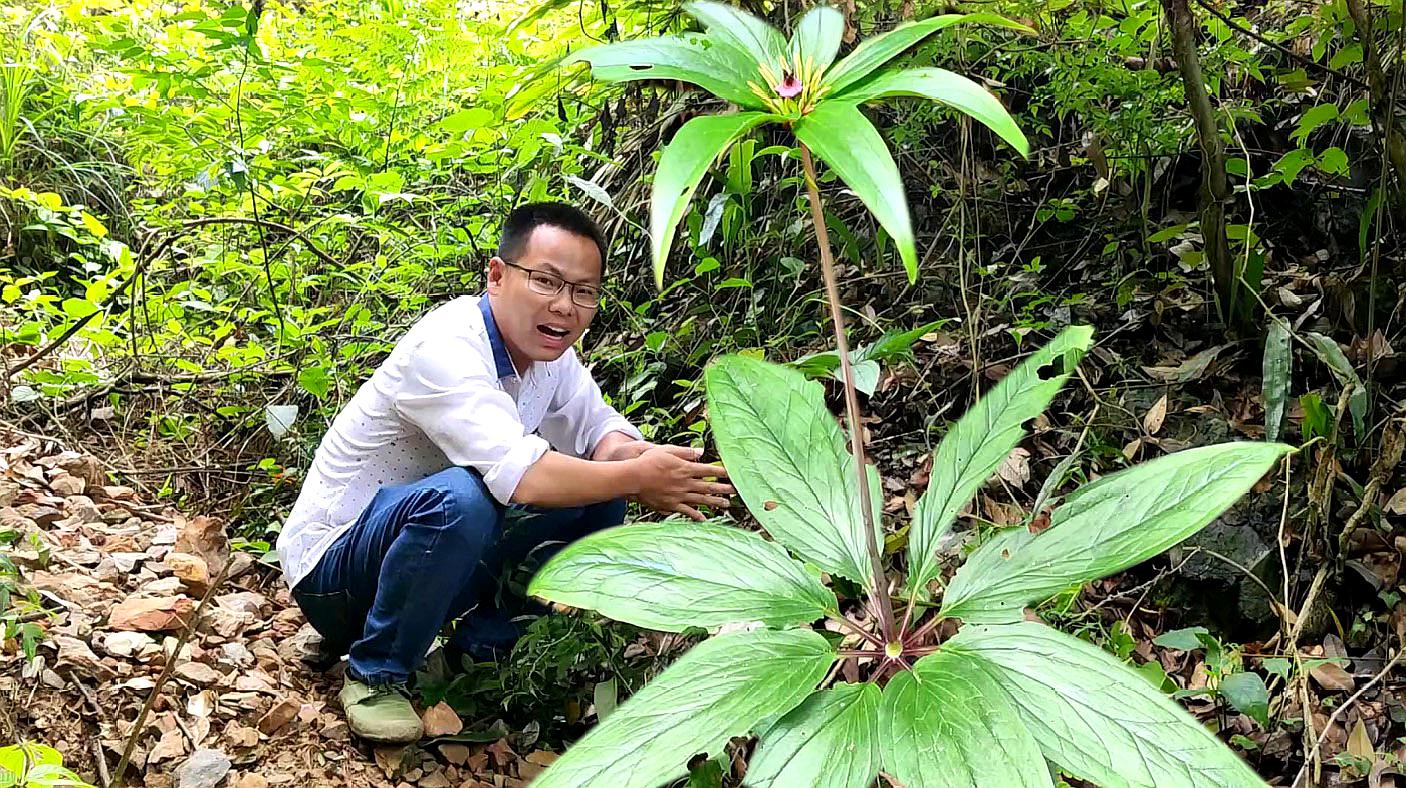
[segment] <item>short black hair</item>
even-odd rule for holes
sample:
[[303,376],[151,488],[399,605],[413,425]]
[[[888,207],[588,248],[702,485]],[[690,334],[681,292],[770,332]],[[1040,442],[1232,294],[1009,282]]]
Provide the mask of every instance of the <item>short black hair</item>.
[[594,241],[600,256],[602,277],[606,268],[607,246],[603,231],[591,217],[577,207],[562,202],[539,202],[521,205],[510,212],[504,222],[496,256],[509,261],[516,261],[525,251],[533,231],[539,226],[552,226]]

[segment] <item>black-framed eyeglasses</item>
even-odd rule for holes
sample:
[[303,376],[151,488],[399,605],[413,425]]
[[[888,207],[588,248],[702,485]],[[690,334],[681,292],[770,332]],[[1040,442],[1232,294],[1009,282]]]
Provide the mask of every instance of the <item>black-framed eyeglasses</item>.
[[531,268],[504,260],[504,264],[523,271],[527,274],[529,289],[540,295],[554,298],[568,285],[571,289],[571,300],[576,306],[589,309],[599,308],[603,295],[600,286],[572,283],[555,274],[543,270]]

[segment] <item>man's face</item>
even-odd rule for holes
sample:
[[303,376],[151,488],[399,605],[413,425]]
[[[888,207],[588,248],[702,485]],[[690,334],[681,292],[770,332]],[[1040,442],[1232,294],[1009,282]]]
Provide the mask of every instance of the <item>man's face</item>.
[[[534,229],[519,260],[504,260],[495,256],[489,263],[487,289],[492,298],[495,319],[514,362],[555,360],[577,341],[598,310],[575,303],[571,284],[578,285],[578,299],[587,300],[580,287],[588,287],[599,296],[603,265],[596,245],[591,239],[554,226],[543,225]],[[563,281],[567,283],[554,295],[544,294]]]

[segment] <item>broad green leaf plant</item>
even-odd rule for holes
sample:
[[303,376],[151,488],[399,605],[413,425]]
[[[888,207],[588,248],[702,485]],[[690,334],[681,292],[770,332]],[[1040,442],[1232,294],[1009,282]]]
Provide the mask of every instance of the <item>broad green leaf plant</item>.
[[[798,140],[845,390],[850,444],[825,405],[821,386],[796,369],[738,355],[717,359],[704,374],[708,408],[720,455],[742,499],[770,538],[720,523],[669,522],[612,528],[573,543],[543,566],[528,588],[536,596],[663,632],[705,629],[715,634],[690,650],[573,746],[533,783],[539,788],[650,788],[682,776],[694,754],[718,754],[734,736],[757,736],[746,784],[773,787],[865,788],[882,772],[904,786],[1054,786],[1053,768],[1105,786],[1246,786],[1263,784],[1235,754],[1144,678],[1106,652],[1037,622],[1026,610],[1048,598],[1151,558],[1209,524],[1263,476],[1290,447],[1274,443],[1231,443],[1188,450],[1101,478],[1068,496],[1053,510],[1048,530],[1007,529],[982,544],[944,585],[939,544],[962,510],[1052,400],[1092,341],[1092,330],[1072,326],[1026,360],[964,415],[941,443],[909,533],[905,579],[891,578],[880,550],[879,474],[864,460],[858,403],[812,152],[836,172],[894,239],[911,279],[918,264],[901,178],[882,139],[857,106],[887,96],[917,96],[937,100],[972,116],[1026,154],[1026,140],[994,95],[964,77],[936,68],[885,70],[884,65],[934,31],[963,21],[1019,26],[987,15],[946,15],[904,25],[863,42],[837,63],[845,22],[837,10],[817,6],[800,18],[790,39],[753,16],[717,2],[686,4],[707,32],[604,45],[576,55],[605,80],[669,79],[690,82],[742,108],[730,114],[696,117],[682,127],[662,153],[650,207],[654,268],[658,284],[675,229],[711,162],[744,136],[767,122],[788,127]],[[850,580],[868,595],[857,615],[827,584],[827,577]]]
[[[1027,432],[1023,426],[1043,412],[1092,342],[1091,330],[1073,326],[1027,359],[957,421],[936,451],[930,485],[919,501],[908,543],[906,583],[874,570],[866,551],[862,506],[838,423],[826,408],[821,385],[795,369],[743,356],[721,357],[705,373],[707,399],[719,452],[740,495],[770,538],[719,523],[692,525],[680,521],[622,526],[581,539],[550,560],[530,582],[530,594],[668,633],[703,628],[717,634],[694,647],[568,750],[534,786],[650,788],[682,775],[691,755],[718,752],[732,737],[754,735],[760,740],[746,772],[748,786],[865,788],[883,771],[905,786],[1053,786],[1052,767],[1102,786],[1263,786],[1238,756],[1151,683],[1110,653],[1037,622],[1026,610],[1053,596],[1149,559],[1206,526],[1254,485],[1290,448],[1280,443],[1239,442],[1188,449],[1106,476],[1071,493],[1054,507],[1048,529],[1009,528],[982,543],[943,586],[938,544],[961,510]],[[879,611],[847,616],[824,577],[845,577],[872,593],[897,581],[907,601],[880,596],[900,622],[892,640],[882,634]],[[836,681],[842,662],[853,660],[860,682]]]
[[[864,460],[856,377],[848,342],[812,152],[831,167],[871,211],[895,242],[911,282],[917,278],[918,262],[907,202],[898,169],[880,134],[858,109],[861,104],[898,95],[936,100],[979,120],[1027,156],[1027,139],[994,95],[968,78],[939,68],[885,69],[887,64],[934,32],[959,23],[982,22],[1027,31],[1024,26],[990,14],[947,14],[904,25],[864,41],[836,63],[846,24],[840,11],[818,4],[799,18],[790,39],[761,19],[719,2],[696,0],[683,6],[707,31],[616,43],[586,49],[565,62],[588,62],[595,77],[609,81],[670,79],[691,83],[741,108],[739,112],[695,117],[683,125],[662,152],[651,198],[652,254],[656,285],[662,288],[664,264],[678,225],[710,164],[742,138],[766,123],[787,127],[799,144],[846,402],[850,447],[860,503],[858,517],[860,541],[846,546],[851,558],[868,564],[861,576],[872,579],[882,574],[877,525]],[[884,589],[877,589],[873,600],[886,642],[897,634]],[[843,442],[832,448],[843,455]]]

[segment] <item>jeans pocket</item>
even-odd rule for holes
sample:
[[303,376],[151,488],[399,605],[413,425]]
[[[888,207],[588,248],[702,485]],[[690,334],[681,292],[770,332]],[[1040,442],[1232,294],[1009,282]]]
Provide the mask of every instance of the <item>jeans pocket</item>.
[[351,595],[343,589],[324,593],[311,593],[293,589],[292,596],[312,626],[324,638],[323,650],[341,654],[359,636],[362,628],[361,622],[353,621]]

